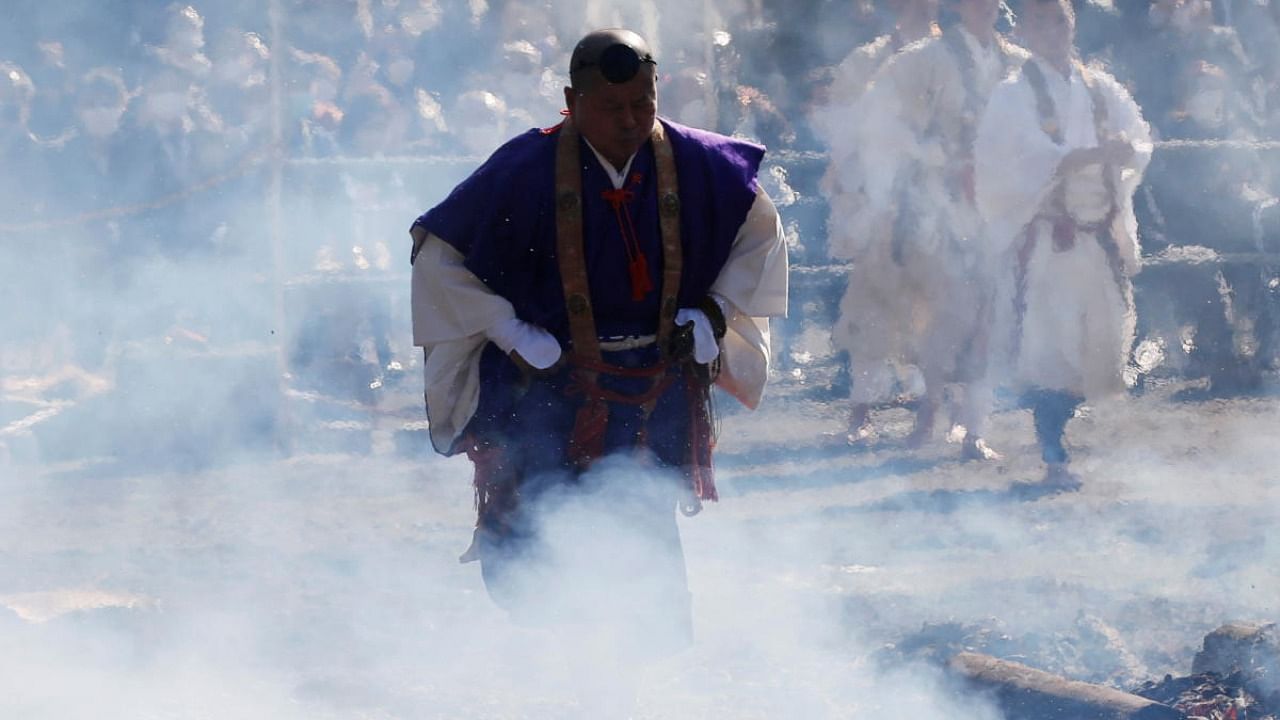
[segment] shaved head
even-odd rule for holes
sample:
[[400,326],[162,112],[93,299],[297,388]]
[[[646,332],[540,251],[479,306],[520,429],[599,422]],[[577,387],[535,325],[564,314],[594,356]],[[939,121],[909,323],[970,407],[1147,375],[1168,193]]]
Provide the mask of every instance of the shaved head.
[[605,28],[589,33],[581,39],[575,47],[570,60],[570,78],[572,87],[581,91],[602,80],[611,84],[621,84],[629,82],[638,74],[647,69],[651,74],[657,64],[647,42],[635,32],[620,28]]
[[565,88],[565,102],[574,124],[590,144],[618,169],[648,140],[656,120],[656,63],[646,41],[636,33],[625,29],[609,28],[588,33],[575,47],[570,62],[571,87]]
[[1068,0],[1025,0],[1021,4],[1017,29],[1018,37],[1029,51],[1044,58],[1052,63],[1061,64],[1068,61],[1074,54],[1075,12]]

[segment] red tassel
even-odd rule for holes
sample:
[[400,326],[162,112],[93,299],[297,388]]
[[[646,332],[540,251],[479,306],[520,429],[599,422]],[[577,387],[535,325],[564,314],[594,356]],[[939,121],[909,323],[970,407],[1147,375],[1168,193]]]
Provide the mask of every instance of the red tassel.
[[641,250],[629,263],[629,269],[633,301],[641,301],[654,287],[650,275],[646,256]]
[[[647,260],[641,248],[625,204],[634,199],[634,192],[625,188],[602,190],[601,195],[614,209],[622,239],[629,259],[628,266],[631,284],[633,301],[640,302],[654,287],[649,272]],[[633,178],[638,179],[640,174],[636,173]]]

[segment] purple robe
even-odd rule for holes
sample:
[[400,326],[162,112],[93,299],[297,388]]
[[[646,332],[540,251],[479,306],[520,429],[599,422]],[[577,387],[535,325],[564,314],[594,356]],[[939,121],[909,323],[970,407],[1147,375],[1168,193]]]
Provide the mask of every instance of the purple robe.
[[[556,255],[555,170],[558,133],[533,129],[507,142],[442,202],[414,223],[439,237],[464,256],[465,266],[492,290],[511,302],[519,318],[547,329],[567,346],[569,341],[568,323]],[[673,147],[681,199],[681,231],[684,256],[679,300],[682,307],[693,307],[706,296],[727,259],[734,240],[755,199],[758,186],[756,178],[764,147],[662,120]],[[633,302],[625,247],[613,209],[600,193],[614,187],[585,141],[580,139],[580,156],[583,166],[583,235],[592,302],[599,336],[652,334],[656,331],[662,263],[654,153],[649,142],[635,156],[625,187],[636,193],[628,207],[655,286],[642,302]]]

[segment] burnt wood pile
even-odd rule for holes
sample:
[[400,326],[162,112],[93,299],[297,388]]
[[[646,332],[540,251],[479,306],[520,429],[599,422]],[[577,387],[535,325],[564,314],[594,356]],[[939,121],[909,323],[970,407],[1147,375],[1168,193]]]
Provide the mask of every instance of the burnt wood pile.
[[[888,663],[920,661],[944,667],[965,689],[987,695],[1008,720],[1280,720],[1280,635],[1275,624],[1228,623],[1209,633],[1190,664],[1190,673],[1183,676],[1166,675],[1160,680],[1139,681],[1132,675],[1143,665],[1114,638],[1108,642],[1110,656],[1090,646],[1101,642],[1077,628],[1071,641],[1064,636],[1016,638],[1004,629],[946,623],[926,626],[890,647],[880,658]],[[1098,668],[1082,668],[1074,659],[1085,659],[1100,663]],[[1097,619],[1083,624],[1096,631]],[[1078,645],[1067,653],[1062,650],[1063,645]]]

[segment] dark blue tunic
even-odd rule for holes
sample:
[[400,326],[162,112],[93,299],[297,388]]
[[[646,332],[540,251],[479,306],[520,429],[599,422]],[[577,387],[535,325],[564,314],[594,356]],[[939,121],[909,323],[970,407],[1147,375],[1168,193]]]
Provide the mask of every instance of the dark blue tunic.
[[[579,613],[580,606],[565,599],[532,611],[519,588],[533,557],[550,552],[539,544],[534,510],[567,486],[592,497],[624,495],[605,505],[648,508],[627,517],[645,519],[636,534],[657,543],[668,561],[650,573],[648,588],[671,602],[655,602],[649,621],[627,612],[642,637],[650,625],[688,617],[688,602],[674,508],[679,489],[678,473],[650,473],[642,484],[629,477],[624,487],[610,486],[606,472],[584,482],[567,460],[566,450],[580,399],[568,392],[568,369],[545,376],[527,377],[492,343],[482,355],[480,405],[456,447],[441,449],[449,455],[478,440],[503,448],[519,483],[519,507],[514,517],[505,517],[503,533],[478,534],[485,580],[494,598],[517,614],[541,621]],[[463,256],[465,266],[493,291],[511,302],[519,318],[550,331],[567,350],[571,343],[556,250],[555,180],[558,130],[532,130],[509,141],[444,200],[414,223],[453,246]],[[646,335],[657,333],[663,260],[653,146],[647,142],[634,158],[624,187],[631,192],[622,220],[602,194],[614,189],[608,174],[581,138],[583,239],[592,304],[599,337]],[[672,144],[681,199],[682,277],[678,297],[681,307],[696,307],[717,279],[755,197],[763,147],[662,120]],[[645,456],[663,466],[678,468],[688,461],[690,419],[683,378],[663,394],[645,425]],[[643,417],[638,406],[610,402],[605,452],[630,455],[637,446]],[[634,299],[622,229],[628,214],[655,287],[639,300]],[[660,355],[653,346],[620,353],[604,353],[605,363],[635,367],[656,364]],[[631,396],[647,390],[649,379],[600,376],[600,386]]]

